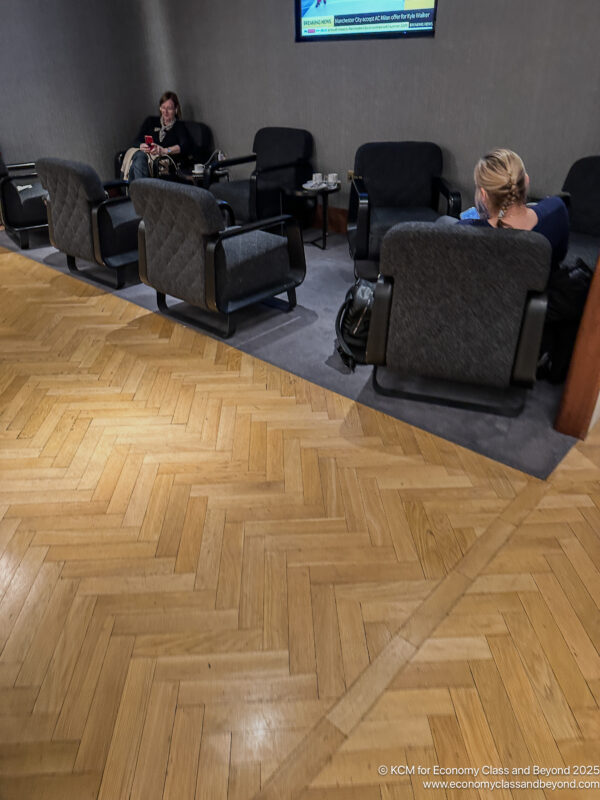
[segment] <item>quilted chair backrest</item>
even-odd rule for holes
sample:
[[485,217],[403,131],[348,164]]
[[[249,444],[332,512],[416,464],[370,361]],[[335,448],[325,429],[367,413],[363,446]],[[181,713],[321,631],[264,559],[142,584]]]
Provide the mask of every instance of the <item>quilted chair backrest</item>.
[[562,190],[571,194],[569,212],[571,229],[577,232],[600,237],[600,156],[590,156],[578,160],[571,166]]
[[393,278],[394,284],[386,353],[386,365],[396,371],[415,376],[429,377],[496,387],[509,386],[528,292],[544,292],[549,274],[551,253],[550,243],[540,234],[526,231],[486,229],[468,226],[427,223],[404,223],[395,226],[385,235],[381,249],[380,273]]
[[442,174],[443,162],[441,149],[435,143],[427,142],[404,141],[406,142],[373,142],[362,145],[356,152],[354,170],[356,175],[362,177],[365,183],[371,204],[380,207],[432,207],[432,179]]
[[137,213],[144,222],[147,275],[147,281],[156,291],[176,297],[205,309],[205,255],[207,238],[224,228],[223,217],[215,198],[211,193],[201,188],[155,179],[139,179],[130,185],[130,195]]
[[53,158],[40,158],[36,163],[36,169],[44,187],[49,194],[50,199],[52,240],[55,247],[68,255],[94,261],[91,216],[91,207],[105,199],[105,191],[98,175],[92,167],[82,163]]

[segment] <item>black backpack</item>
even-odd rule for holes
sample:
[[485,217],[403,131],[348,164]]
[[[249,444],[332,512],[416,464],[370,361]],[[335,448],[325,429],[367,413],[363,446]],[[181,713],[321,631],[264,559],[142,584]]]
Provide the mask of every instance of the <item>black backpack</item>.
[[335,325],[336,335],[338,344],[337,349],[344,364],[353,371],[357,363],[362,364],[366,363],[366,350],[372,309],[374,298],[375,283],[360,277],[348,291],[344,301],[337,314]]
[[579,257],[573,266],[562,265],[550,275],[547,291],[548,297],[548,305],[538,366],[537,377],[548,380],[552,383],[562,383],[566,378],[589,288],[594,271]]

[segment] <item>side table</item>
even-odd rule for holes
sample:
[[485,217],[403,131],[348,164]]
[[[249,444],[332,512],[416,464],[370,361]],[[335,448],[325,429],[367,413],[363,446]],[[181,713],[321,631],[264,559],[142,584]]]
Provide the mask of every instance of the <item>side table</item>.
[[314,197],[321,198],[322,210],[322,231],[320,236],[313,240],[305,241],[305,244],[313,244],[321,249],[325,250],[327,245],[328,231],[328,199],[329,195],[339,192],[341,188],[341,184],[339,183],[335,186],[329,186],[325,185],[317,189],[307,189],[303,188],[297,189],[291,189],[283,188],[282,193],[289,197],[298,197],[305,198]]
[[[191,170],[182,170],[181,174],[185,181],[192,183],[194,185],[205,189],[205,173],[196,173]],[[229,171],[225,168],[216,170],[213,174],[213,178],[219,181],[224,180],[229,180]]]

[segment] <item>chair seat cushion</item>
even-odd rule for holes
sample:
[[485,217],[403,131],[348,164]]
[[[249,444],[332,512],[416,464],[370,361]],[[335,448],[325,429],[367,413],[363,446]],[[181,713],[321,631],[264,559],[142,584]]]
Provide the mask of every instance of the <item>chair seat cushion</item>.
[[223,270],[218,270],[216,292],[218,305],[221,310],[226,311],[228,304],[255,294],[259,295],[269,288],[285,285],[289,276],[289,259],[286,238],[262,231],[253,231],[224,240],[225,264]]
[[226,201],[231,207],[235,216],[236,223],[249,221],[250,217],[250,184],[249,180],[237,180],[233,181],[222,181],[212,184],[210,188],[211,193],[218,199]]
[[15,178],[6,179],[2,185],[6,223],[10,226],[21,227],[45,224],[47,220],[47,214],[43,199],[47,194],[39,178]]
[[577,258],[582,258],[591,269],[595,269],[597,261],[600,256],[600,237],[585,234],[571,231],[569,235],[569,246],[567,256],[565,260],[567,264],[574,264]]
[[378,258],[380,255],[381,243],[384,236],[391,227],[401,222],[413,222],[417,221],[432,222],[438,218],[439,214],[431,208],[427,207],[372,207],[370,211],[369,246],[369,258]]
[[137,250],[137,234],[140,219],[137,215],[131,201],[105,205],[99,216],[99,224],[103,254],[109,256],[128,251]]

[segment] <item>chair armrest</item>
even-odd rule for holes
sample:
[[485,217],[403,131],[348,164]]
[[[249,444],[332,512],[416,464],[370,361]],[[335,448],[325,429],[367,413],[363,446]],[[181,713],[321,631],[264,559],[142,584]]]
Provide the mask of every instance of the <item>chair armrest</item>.
[[216,295],[216,274],[218,266],[224,258],[223,241],[255,230],[262,230],[281,225],[284,226],[287,242],[288,254],[290,261],[290,271],[293,275],[297,285],[301,283],[306,273],[305,255],[299,222],[290,215],[281,215],[276,217],[260,220],[226,229],[209,238],[206,251],[205,284],[205,302],[208,309],[216,312],[220,312]]
[[106,189],[114,188],[125,187],[129,186],[129,181],[121,179],[112,179],[114,180],[105,181],[102,186]]
[[225,169],[229,167],[246,163],[250,163],[256,161],[256,154],[252,153],[244,156],[230,158],[215,162],[205,165],[203,186],[208,189],[213,181],[215,172],[220,169]]
[[146,248],[145,225],[143,219],[141,219],[138,228],[138,265],[140,278],[143,283],[150,286],[148,279],[147,268],[147,255]]
[[39,178],[38,172],[30,172],[32,173],[16,174],[10,174],[4,175],[0,178],[0,182],[3,182],[11,180],[23,180],[28,179]]
[[[109,198],[115,197],[128,197],[128,192],[129,182],[121,179],[116,179],[114,180],[110,180],[103,183],[103,187],[108,194]],[[110,194],[111,190],[119,190],[119,195],[114,195]]]
[[[570,209],[571,199],[571,193],[563,191],[558,192],[554,193],[550,196],[556,196],[563,200],[568,210]],[[527,204],[529,205],[536,204],[541,201],[545,197],[535,196],[527,196]]]
[[44,204],[46,207],[48,223],[48,231],[50,244],[58,250],[55,241],[53,229],[52,210],[50,195],[46,193],[46,195],[43,199]]
[[365,364],[384,365],[386,361],[386,353],[393,284],[393,280],[389,277],[380,275],[376,283],[367,343]]
[[355,260],[368,259],[368,248],[370,228],[370,206],[368,193],[363,179],[359,176],[353,176],[351,184],[347,230],[350,246],[351,255]]
[[255,230],[265,230],[279,225],[287,223],[295,219],[290,215],[279,215],[279,216],[258,220],[228,228],[216,234],[217,239],[224,240],[245,233]]
[[122,150],[115,154],[114,161],[114,173],[116,178],[118,179],[121,173],[121,168],[122,164],[126,151],[127,150]]
[[95,205],[91,209],[92,235],[93,241],[94,257],[98,264],[106,267],[100,239],[100,216],[106,211],[107,207],[119,204],[132,202],[128,196],[119,196],[121,197],[108,198]]
[[449,185],[445,179],[441,177],[436,177],[433,179],[434,183],[434,191],[437,195],[439,204],[439,195],[441,194],[445,197],[447,204],[447,215],[459,218],[462,205],[462,201],[460,192],[451,189]]
[[270,172],[274,172],[279,170],[296,166],[300,164],[305,163],[300,159],[295,159],[295,160],[288,162],[261,168],[257,168],[254,172],[257,176],[260,176]]
[[35,162],[23,162],[25,163],[10,164],[6,164],[5,166],[7,170],[33,169],[35,169]]
[[531,294],[526,303],[511,378],[512,383],[528,386],[532,386],[535,381],[537,364],[538,360],[547,308],[547,296],[543,294]]
[[232,208],[229,203],[224,200],[217,199],[217,203],[226,220],[228,223],[227,227],[234,226],[235,224],[235,216]]

